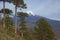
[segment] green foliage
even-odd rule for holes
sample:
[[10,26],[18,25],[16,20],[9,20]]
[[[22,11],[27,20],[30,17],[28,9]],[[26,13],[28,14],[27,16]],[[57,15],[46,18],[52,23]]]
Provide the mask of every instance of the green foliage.
[[16,13],[18,14],[18,17],[24,17],[24,18],[29,16],[27,13],[21,12]]
[[11,18],[10,18],[8,14],[7,16],[5,16],[3,20],[5,21],[5,25],[7,29],[11,28],[13,26],[13,22]]
[[18,17],[20,17],[20,22],[21,30],[25,30],[24,29],[26,30],[27,29],[26,26],[25,18],[29,16],[28,15],[27,13],[19,12],[18,13]]
[[3,28],[1,24],[0,25],[0,40],[21,40],[21,37],[19,35],[15,34],[15,32],[13,28],[10,29],[10,30]]
[[[12,10],[5,8],[6,9],[2,9],[1,8],[0,13],[8,14],[14,13],[12,11]],[[5,10],[5,13],[4,12]]]
[[24,0],[13,0],[13,4],[17,7],[24,8],[22,9],[27,8],[25,2],[24,4]]
[[18,13],[18,17],[20,17],[20,25],[21,29],[20,27],[20,32],[23,33],[23,39],[28,40],[32,40],[28,31],[27,26],[26,28],[26,23],[25,18],[29,16],[28,15],[27,13],[19,12]]
[[16,4],[14,5],[20,4],[24,4],[24,1],[22,0],[14,0],[12,1]]
[[[24,0],[11,0],[14,2],[12,2],[15,6],[15,20],[16,22],[16,18],[17,14],[16,15],[17,11],[17,7],[20,7],[20,11],[22,9],[26,9],[27,8],[25,2],[24,4]],[[17,32],[17,26],[16,25],[17,25],[15,21],[15,33]]]
[[34,28],[34,33],[33,31],[34,37],[35,39],[38,40],[55,40],[55,36],[50,24],[43,18],[42,18],[38,20],[36,24],[37,24],[37,27]]
[[0,1],[7,2],[11,3],[13,1],[11,0],[0,0]]

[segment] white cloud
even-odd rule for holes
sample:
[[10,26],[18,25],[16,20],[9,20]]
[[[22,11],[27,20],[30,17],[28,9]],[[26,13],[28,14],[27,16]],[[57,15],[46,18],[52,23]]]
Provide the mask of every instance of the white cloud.
[[[45,3],[43,0],[42,3],[41,4],[43,5],[39,5],[38,9],[37,7],[38,15],[40,14],[42,16],[47,17],[53,19],[60,20],[60,0],[45,0]],[[43,4],[43,2],[44,2],[44,3]]]

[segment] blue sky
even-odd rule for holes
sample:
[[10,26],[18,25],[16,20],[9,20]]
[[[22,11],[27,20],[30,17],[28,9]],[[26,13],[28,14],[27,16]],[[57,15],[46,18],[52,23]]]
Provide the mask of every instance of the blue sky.
[[[45,17],[55,20],[60,20],[60,0],[24,0],[27,5],[27,9],[22,10],[22,11],[26,11],[29,12],[29,11],[36,15],[44,16]],[[6,8],[8,8],[14,10],[14,8],[13,4],[6,3]],[[3,5],[2,6],[2,1],[0,4],[0,9],[1,9]],[[19,12],[19,9],[18,10]]]

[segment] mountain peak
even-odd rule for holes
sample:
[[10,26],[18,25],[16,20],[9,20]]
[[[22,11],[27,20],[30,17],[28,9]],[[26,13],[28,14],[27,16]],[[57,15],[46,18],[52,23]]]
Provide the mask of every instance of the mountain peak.
[[31,11],[27,11],[27,14],[35,16],[35,14]]

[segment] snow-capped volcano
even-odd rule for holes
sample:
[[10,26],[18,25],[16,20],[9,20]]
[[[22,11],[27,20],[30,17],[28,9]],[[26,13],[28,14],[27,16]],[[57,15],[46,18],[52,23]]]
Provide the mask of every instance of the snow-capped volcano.
[[35,14],[31,11],[27,11],[27,14],[35,16]]

